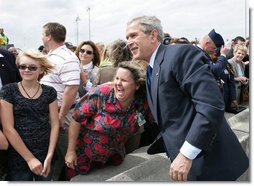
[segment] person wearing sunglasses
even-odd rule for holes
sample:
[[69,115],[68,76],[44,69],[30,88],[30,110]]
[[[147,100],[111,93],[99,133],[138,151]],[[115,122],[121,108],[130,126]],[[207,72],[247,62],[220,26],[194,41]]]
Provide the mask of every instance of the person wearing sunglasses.
[[100,58],[100,54],[98,49],[95,43],[91,41],[82,41],[78,46],[75,52],[80,61],[80,65],[81,71],[80,76],[81,82],[79,88],[79,93],[80,97],[81,97],[87,93],[91,88],[93,85],[93,83],[92,83],[95,77],[99,70]]
[[1,116],[3,127],[3,131],[10,144],[8,151],[8,177],[9,181],[48,181],[52,179],[52,170],[51,166],[59,132],[59,124],[57,100],[57,91],[52,87],[45,85],[39,83],[40,79],[46,74],[52,70],[54,66],[51,63],[44,55],[38,52],[24,51],[19,54],[16,60],[16,63],[23,81],[16,83],[11,83],[3,86],[0,92],[1,104]]

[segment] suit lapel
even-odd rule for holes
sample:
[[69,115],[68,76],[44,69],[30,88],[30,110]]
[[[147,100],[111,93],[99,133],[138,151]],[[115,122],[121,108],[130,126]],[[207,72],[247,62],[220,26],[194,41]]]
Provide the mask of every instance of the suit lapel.
[[151,90],[151,94],[153,102],[154,116],[156,116],[156,120],[158,123],[157,116],[157,108],[158,108],[157,104],[158,88],[159,84],[159,80],[161,69],[161,67],[160,66],[163,61],[164,57],[165,46],[161,45],[159,47],[155,58],[153,70],[152,75]]

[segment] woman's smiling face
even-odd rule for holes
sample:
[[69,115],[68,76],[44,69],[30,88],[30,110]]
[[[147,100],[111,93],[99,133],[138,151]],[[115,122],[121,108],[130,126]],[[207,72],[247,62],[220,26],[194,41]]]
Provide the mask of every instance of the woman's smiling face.
[[133,101],[135,97],[135,93],[138,89],[139,87],[134,81],[133,77],[131,73],[128,69],[122,68],[118,68],[114,80],[114,89],[116,98],[121,102],[125,102],[129,101],[131,102]]

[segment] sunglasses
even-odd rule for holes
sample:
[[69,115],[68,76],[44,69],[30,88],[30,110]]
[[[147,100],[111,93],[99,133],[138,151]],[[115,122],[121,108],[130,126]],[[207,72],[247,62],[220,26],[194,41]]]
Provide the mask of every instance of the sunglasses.
[[27,70],[31,71],[35,71],[39,68],[41,67],[34,66],[20,65],[19,64],[18,69],[23,70],[29,69]]
[[93,53],[93,52],[89,50],[84,49],[80,49],[79,53],[80,52],[82,54],[87,53],[85,54],[92,55]]

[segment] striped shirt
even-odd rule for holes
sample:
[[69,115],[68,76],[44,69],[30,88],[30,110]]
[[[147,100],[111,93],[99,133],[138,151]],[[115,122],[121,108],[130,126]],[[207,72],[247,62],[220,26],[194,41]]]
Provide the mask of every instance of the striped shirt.
[[[50,86],[54,87],[57,92],[57,96],[58,106],[60,107],[62,104],[62,102],[64,91],[66,85],[79,85],[80,83],[80,62],[76,55],[71,51],[67,49],[65,45],[62,46],[48,53],[48,58],[55,66],[55,67],[52,71],[52,72],[44,76],[41,80],[41,84],[49,85]],[[78,92],[75,99],[75,102],[77,102],[79,98]]]

